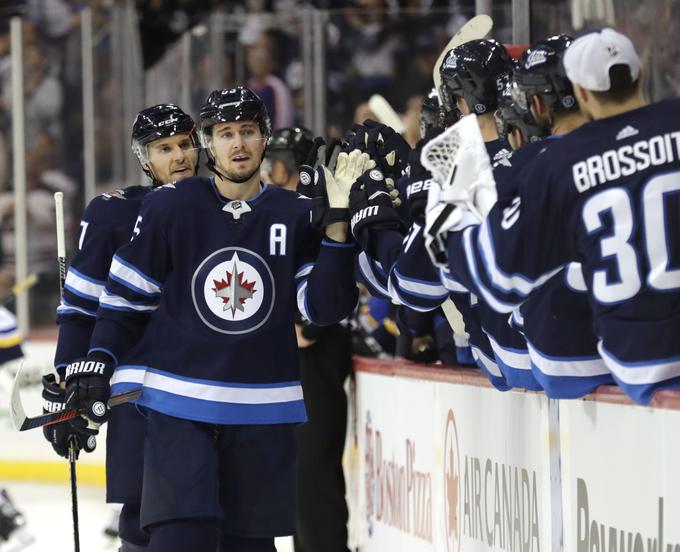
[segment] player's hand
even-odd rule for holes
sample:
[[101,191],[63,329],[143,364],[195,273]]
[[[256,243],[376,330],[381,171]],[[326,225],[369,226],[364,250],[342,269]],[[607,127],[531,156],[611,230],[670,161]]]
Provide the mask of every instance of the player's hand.
[[327,189],[329,204],[331,208],[336,208],[349,209],[349,197],[351,188],[358,178],[367,170],[375,167],[375,162],[370,159],[369,155],[358,150],[354,150],[349,153],[341,152],[338,157],[335,172],[331,177],[330,171],[326,170],[326,175]]
[[[58,455],[65,458],[69,458],[69,448],[71,440],[73,440],[77,455],[81,449],[91,453],[96,447],[96,430],[87,429],[87,421],[82,418],[48,425],[43,427],[43,434]],[[42,377],[43,390],[42,397],[43,413],[49,413],[58,412],[66,408],[65,397],[65,390],[57,382],[54,374],[49,374]]]
[[378,167],[382,170],[385,175],[386,181],[391,180],[394,182],[404,171],[408,162],[408,158],[411,148],[401,135],[397,133],[394,129],[386,125],[368,120],[364,123],[369,129],[367,137],[367,152],[376,162]]
[[373,230],[395,230],[401,232],[403,228],[403,223],[393,206],[393,199],[392,194],[387,188],[383,174],[377,169],[372,169],[365,172],[353,185],[350,192],[349,207],[351,218],[350,225],[352,234],[363,250],[371,257],[375,258],[375,248]]
[[326,167],[327,171],[332,174],[341,148],[339,140],[335,139],[327,145],[322,137],[317,137],[304,164],[298,168],[299,177],[296,192],[311,199],[312,203],[311,216],[311,223],[313,227],[320,229],[334,222],[346,222],[349,214],[335,211],[329,213],[330,208],[326,188],[326,171],[321,167]]
[[114,365],[109,356],[102,353],[93,353],[86,358],[71,362],[66,368],[66,375],[65,379],[66,387],[66,407],[82,410],[85,418],[96,425],[104,423],[108,417],[107,402],[110,396],[110,386],[109,382],[114,370]]

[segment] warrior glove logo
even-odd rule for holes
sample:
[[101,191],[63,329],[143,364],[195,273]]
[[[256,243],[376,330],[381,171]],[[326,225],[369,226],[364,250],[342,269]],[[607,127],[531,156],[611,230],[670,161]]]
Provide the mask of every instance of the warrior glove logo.
[[274,280],[271,271],[262,257],[246,248],[230,247],[214,252],[203,261],[195,272],[192,281],[192,297],[197,312],[203,323],[213,330],[224,334],[241,334],[254,331],[265,323],[271,314],[275,301]]
[[104,375],[105,363],[96,361],[86,361],[84,360],[71,363],[66,368],[65,374],[67,378],[75,374],[93,374]]

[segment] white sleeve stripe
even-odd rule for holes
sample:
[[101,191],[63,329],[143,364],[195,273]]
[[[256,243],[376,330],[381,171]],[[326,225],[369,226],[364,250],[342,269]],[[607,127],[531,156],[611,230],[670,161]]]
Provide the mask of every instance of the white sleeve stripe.
[[358,258],[359,262],[359,268],[361,273],[368,282],[379,292],[389,298],[389,292],[386,286],[380,282],[373,271],[368,258],[365,252],[361,252]]
[[144,275],[119,261],[117,257],[114,256],[110,269],[110,273],[119,279],[130,284],[145,294],[154,295],[159,294],[161,290],[160,286]]
[[298,308],[300,312],[304,318],[311,322],[311,318],[307,310],[306,299],[307,281],[304,281],[299,287],[297,291],[297,302]]
[[464,247],[468,269],[482,296],[489,306],[498,312],[512,312],[517,306],[517,304],[508,303],[498,300],[486,287],[481,281],[477,269],[476,260],[474,257],[474,250],[472,245],[471,236],[472,228],[468,228],[463,232]]
[[561,266],[540,276],[537,280],[533,280],[521,274],[508,275],[498,267],[495,256],[495,252],[488,219],[479,228],[478,242],[481,254],[481,260],[490,279],[492,285],[503,292],[512,293],[516,293],[525,298],[534,288],[538,287],[564,268]]
[[609,374],[609,371],[604,361],[600,357],[582,358],[563,358],[549,357],[543,354],[529,342],[527,342],[529,352],[533,365],[542,373],[548,376],[559,377],[590,377]]
[[502,373],[496,363],[486,355],[478,348],[472,345],[469,346],[471,350],[474,358],[477,363],[482,365],[485,369],[495,377],[504,378]]
[[441,300],[432,301],[428,302],[427,306],[414,304],[407,301],[399,294],[398,290],[391,279],[388,282],[389,296],[394,303],[402,305],[419,312],[429,312],[439,307],[442,302]]
[[297,279],[306,276],[310,274],[314,266],[314,263],[309,263],[299,268],[297,273],[295,274],[294,278]]
[[57,308],[57,315],[74,314],[82,314],[89,317],[96,317],[96,313],[81,308],[73,305],[66,305],[62,303]]
[[520,352],[510,350],[501,346],[491,335],[487,334],[490,343],[495,355],[506,365],[514,369],[531,371],[531,361],[528,351]]
[[450,291],[458,293],[469,293],[469,290],[466,288],[459,282],[447,271],[441,268],[440,269],[440,278],[445,288]]
[[675,378],[680,377],[680,360],[676,358],[650,360],[643,363],[626,363],[618,359],[610,352],[605,349],[601,340],[598,344],[598,350],[603,360],[613,375],[624,383],[630,385],[646,385],[658,383]]
[[69,270],[66,277],[65,286],[68,286],[73,289],[75,293],[85,295],[86,297],[96,301],[104,290],[104,285],[97,284],[89,280],[83,278],[73,271]]
[[396,270],[392,271],[396,277],[399,288],[407,292],[415,293],[425,297],[430,297],[436,299],[448,296],[448,292],[444,285],[424,282],[418,282],[412,279],[407,278],[403,276]]
[[130,310],[144,312],[155,311],[158,307],[158,305],[144,305],[131,302],[120,296],[116,295],[110,294],[105,291],[100,298],[100,305],[106,307],[116,309]]

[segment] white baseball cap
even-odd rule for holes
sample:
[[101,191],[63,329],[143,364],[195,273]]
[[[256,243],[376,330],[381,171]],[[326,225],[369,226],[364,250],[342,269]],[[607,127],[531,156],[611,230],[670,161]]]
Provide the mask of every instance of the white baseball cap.
[[620,64],[629,66],[632,80],[637,80],[640,70],[640,60],[632,43],[626,36],[610,28],[604,29],[586,34],[575,40],[567,49],[563,59],[566,75],[572,83],[591,91],[608,91],[611,87],[609,69],[614,65]]

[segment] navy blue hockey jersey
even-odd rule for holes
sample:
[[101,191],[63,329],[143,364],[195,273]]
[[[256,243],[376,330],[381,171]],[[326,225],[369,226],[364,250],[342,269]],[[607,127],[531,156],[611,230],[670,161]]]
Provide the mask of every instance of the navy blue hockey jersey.
[[118,361],[144,329],[140,344],[148,353],[145,365],[118,365],[112,380],[113,393],[143,386],[140,405],[177,417],[219,424],[257,424],[302,422],[306,417],[298,372],[294,319],[296,305],[306,318],[319,326],[341,321],[354,310],[358,296],[353,273],[354,246],[324,240],[321,244],[310,224],[310,201],[292,192],[264,185],[259,195],[247,201],[230,201],[219,195],[213,179],[197,177],[161,187],[144,199],[132,241],[117,251],[101,298],[90,351],[104,351]]
[[[370,289],[383,294],[397,302],[415,310],[428,311],[437,308],[449,297],[461,314],[465,323],[465,330],[469,337],[469,343],[474,360],[496,387],[502,391],[510,388],[495,360],[494,352],[487,336],[482,330],[479,315],[477,297],[469,293],[467,289],[451,279],[445,271],[438,271],[433,267],[424,245],[423,228],[415,222],[403,242],[399,244],[395,238],[388,238],[386,232],[381,233],[381,242],[378,248],[379,261],[371,259],[362,253],[359,262],[359,269],[365,280],[370,282]],[[487,151],[491,159],[499,160],[511,153],[505,140],[495,140],[486,143]],[[390,268],[385,270],[387,262]]]
[[81,221],[77,252],[70,265],[66,277],[62,300],[57,310],[57,322],[59,326],[59,334],[55,359],[55,366],[58,372],[62,373],[67,364],[87,354],[99,304],[99,298],[104,289],[112,257],[117,249],[130,241],[142,200],[152,188],[148,186],[133,186],[103,194],[93,199],[86,208]]
[[511,312],[535,290],[572,262],[581,262],[591,305],[600,354],[616,380],[633,399],[646,404],[658,387],[680,387],[680,269],[680,99],[673,99],[586,124],[565,137],[528,168],[515,198],[496,204],[483,224],[463,231],[463,240],[450,240],[448,251],[450,264],[461,271],[457,275],[465,285],[477,290],[489,305],[501,312]]

